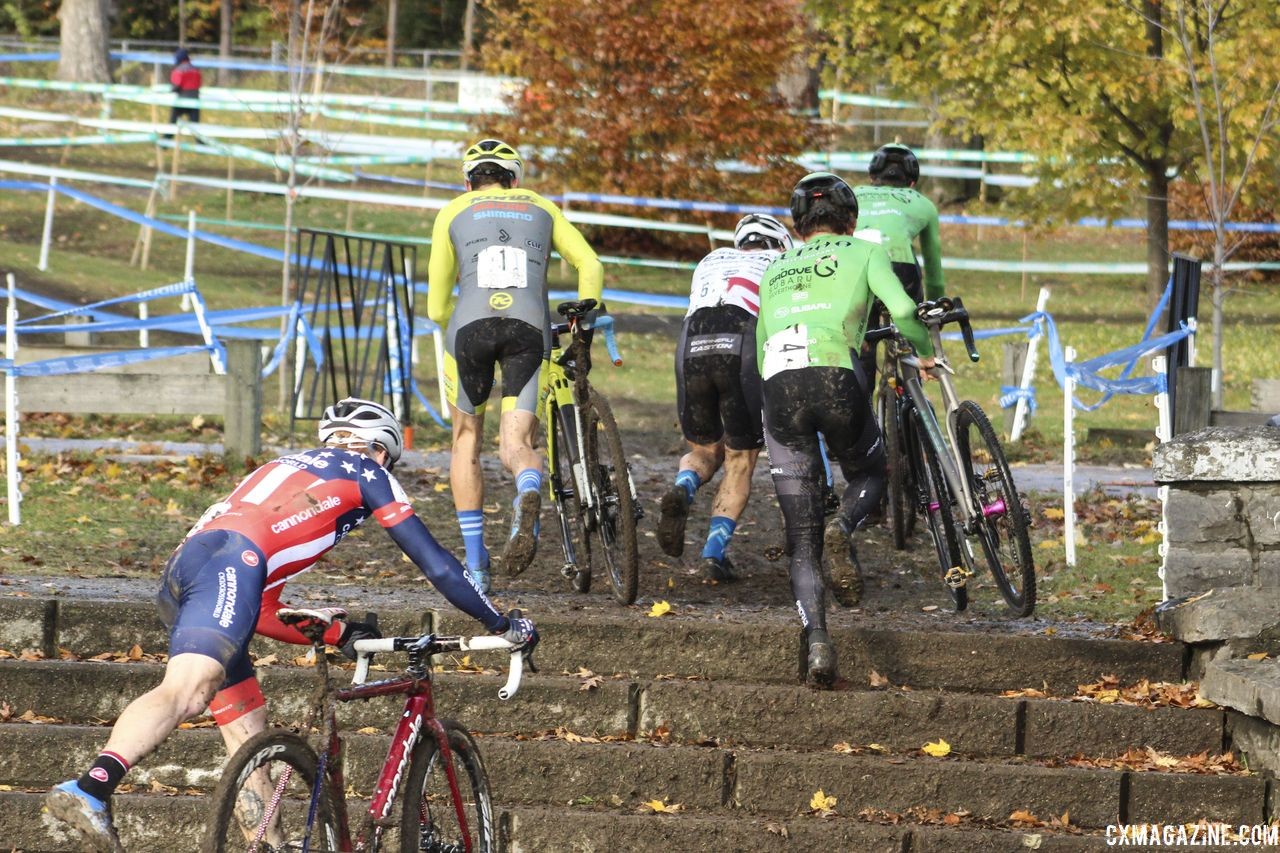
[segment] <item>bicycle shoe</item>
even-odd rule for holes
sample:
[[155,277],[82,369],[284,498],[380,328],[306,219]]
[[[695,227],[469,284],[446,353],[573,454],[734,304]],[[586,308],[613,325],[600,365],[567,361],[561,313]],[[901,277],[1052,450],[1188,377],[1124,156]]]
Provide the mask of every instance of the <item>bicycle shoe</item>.
[[45,807],[51,816],[73,828],[87,845],[86,849],[100,853],[125,853],[113,823],[110,806],[82,790],[75,780],[69,780],[56,786],[45,797]]
[[860,563],[850,537],[839,518],[830,521],[825,530],[823,546],[823,558],[824,572],[832,595],[843,607],[855,607],[860,603],[863,591],[863,581]]
[[536,554],[538,526],[541,503],[540,491],[530,489],[520,493],[514,505],[513,516],[510,537],[505,547],[502,560],[504,571],[513,576],[522,573],[532,562]]
[[657,527],[658,542],[663,552],[669,556],[678,557],[683,554],[685,526],[689,511],[689,502],[686,490],[681,486],[673,486],[662,497],[660,507],[661,515]]
[[706,557],[702,559],[703,576],[708,580],[718,582],[732,582],[738,580],[739,576],[731,560],[727,556],[722,558]]
[[465,569],[471,576],[476,586],[486,595],[491,591],[491,566],[490,562],[487,558],[483,567],[471,568]]
[[808,636],[807,678],[809,685],[821,689],[829,689],[836,681],[836,652],[827,632],[822,629],[813,629]]

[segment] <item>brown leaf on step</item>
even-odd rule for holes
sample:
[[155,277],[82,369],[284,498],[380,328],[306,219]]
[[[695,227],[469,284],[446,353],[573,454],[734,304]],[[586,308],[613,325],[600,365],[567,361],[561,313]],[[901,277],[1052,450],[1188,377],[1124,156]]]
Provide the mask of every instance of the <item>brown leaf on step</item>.
[[891,686],[889,679],[879,674],[876,670],[872,669],[869,674],[869,683],[872,688],[883,688]]
[[1011,813],[1008,818],[1009,822],[1015,824],[1022,824],[1034,826],[1040,826],[1045,823],[1028,811],[1020,809]]
[[167,786],[154,779],[150,780],[150,792],[153,793],[171,796],[177,795],[179,791],[176,787]]
[[785,839],[789,837],[789,831],[785,825],[774,821],[768,821],[765,825],[766,831],[779,836]]

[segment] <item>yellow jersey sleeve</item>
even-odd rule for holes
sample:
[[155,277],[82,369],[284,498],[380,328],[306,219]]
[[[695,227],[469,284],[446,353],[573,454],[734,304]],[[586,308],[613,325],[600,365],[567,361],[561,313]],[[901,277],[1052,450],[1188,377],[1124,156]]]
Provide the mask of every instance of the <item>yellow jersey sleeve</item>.
[[537,204],[551,216],[553,221],[552,240],[555,250],[574,267],[578,274],[578,298],[600,300],[603,287],[603,267],[597,256],[578,229],[566,218],[560,208],[544,198],[537,196]]
[[449,233],[452,220],[467,203],[467,193],[453,200],[437,214],[432,231],[432,243],[428,266],[428,290],[427,309],[429,320],[443,327],[447,324],[452,311],[451,298],[459,273],[458,259]]

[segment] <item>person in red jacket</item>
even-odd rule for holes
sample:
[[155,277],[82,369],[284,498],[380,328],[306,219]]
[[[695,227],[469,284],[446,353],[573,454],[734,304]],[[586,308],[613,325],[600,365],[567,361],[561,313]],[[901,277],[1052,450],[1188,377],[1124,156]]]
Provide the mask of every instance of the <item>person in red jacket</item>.
[[[179,98],[190,99],[199,99],[202,79],[201,73],[191,62],[188,51],[181,47],[175,52],[174,59],[175,65],[169,76],[173,91]],[[171,108],[170,123],[175,123],[181,118],[185,118],[193,124],[200,121],[200,113],[197,107],[180,106],[176,104]]]

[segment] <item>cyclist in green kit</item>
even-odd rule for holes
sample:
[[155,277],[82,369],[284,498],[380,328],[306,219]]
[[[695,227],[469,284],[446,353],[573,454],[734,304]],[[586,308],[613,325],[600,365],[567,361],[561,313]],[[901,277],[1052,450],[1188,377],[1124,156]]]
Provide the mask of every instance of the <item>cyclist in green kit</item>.
[[[826,629],[825,600],[827,588],[843,606],[859,603],[863,581],[849,535],[879,503],[884,489],[887,458],[860,369],[851,356],[862,344],[873,300],[878,297],[919,354],[922,367],[933,367],[933,350],[926,328],[915,318],[915,304],[894,275],[887,252],[880,245],[853,237],[859,204],[849,184],[832,173],[813,173],[798,182],[791,196],[791,210],[795,229],[806,244],[781,254],[766,270],[760,286],[757,354],[763,381],[765,436],[773,480],[785,521],[791,585],[808,644],[808,680],[817,687],[829,687],[836,679],[835,652]],[[818,436],[824,436],[830,456],[840,465],[847,484],[838,513],[824,531],[824,472]]]
[[[886,249],[894,271],[909,296],[916,302],[936,299],[944,295],[945,286],[941,263],[941,246],[937,207],[915,188],[921,174],[918,159],[908,146],[895,142],[880,147],[873,156],[868,172],[872,184],[857,186],[854,191],[858,204],[857,230],[873,229],[879,232],[881,245]],[[861,359],[869,388],[874,389],[876,366],[873,347],[866,347]],[[914,245],[918,238],[924,265],[923,283]],[[875,326],[887,322],[879,305],[872,315]]]

